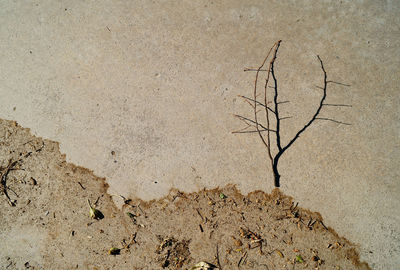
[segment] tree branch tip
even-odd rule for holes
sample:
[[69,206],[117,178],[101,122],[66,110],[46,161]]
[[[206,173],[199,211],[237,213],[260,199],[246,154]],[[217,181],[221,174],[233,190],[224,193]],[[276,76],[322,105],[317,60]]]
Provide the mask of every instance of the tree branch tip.
[[338,124],[349,125],[350,125],[352,124],[343,122],[328,118],[318,118],[318,117],[314,119],[318,120],[322,120],[331,121]]
[[343,83],[337,82],[330,80],[329,80],[325,83],[330,83],[337,84],[343,86],[350,87],[351,85]]
[[281,101],[283,102],[278,102],[278,104],[290,103],[289,102],[291,101]]
[[258,68],[260,69],[250,68],[246,68],[245,67],[244,72],[253,71],[257,72],[264,71],[269,71],[267,70],[262,69]]
[[324,106],[331,106],[346,107],[352,107],[352,105],[346,104],[330,104],[326,103],[328,104],[321,104]]

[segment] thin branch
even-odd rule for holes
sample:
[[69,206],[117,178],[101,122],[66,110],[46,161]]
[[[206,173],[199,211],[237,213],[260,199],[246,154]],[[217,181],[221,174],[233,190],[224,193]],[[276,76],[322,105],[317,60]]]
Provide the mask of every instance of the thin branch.
[[[268,104],[267,97],[267,93],[269,80],[271,67],[271,63],[270,61],[269,70],[265,81],[264,90],[264,100],[265,104]],[[266,119],[267,123],[267,127],[268,129],[270,128],[270,124],[269,111],[273,112],[275,115],[275,111],[266,106],[265,109]],[[273,166],[273,159],[272,154],[271,147],[268,147],[267,149],[269,160],[270,158],[271,166]],[[267,130],[267,143],[269,146],[271,145],[270,130]],[[275,131],[274,131],[275,133],[277,132]]]
[[15,193],[13,194],[17,197],[20,197],[18,195],[14,190],[7,186],[7,188],[6,186],[7,190],[9,190],[13,193]]
[[281,101],[283,102],[278,102],[278,104],[290,103],[289,102],[291,101]]
[[241,118],[241,116],[237,115],[233,115],[236,117],[241,121],[247,125],[246,129],[247,128],[253,126],[249,124],[246,120]]
[[272,132],[276,132],[275,130],[271,130],[263,129],[264,130],[261,130],[257,131],[259,130],[245,131],[235,131],[231,132],[234,134],[249,133],[255,133],[260,131],[261,132],[269,131]]
[[248,128],[253,127],[255,126],[250,125],[247,123],[246,123],[248,126],[239,130],[231,132],[233,133],[231,134],[244,133],[252,133],[246,129],[250,129]]
[[238,115],[233,115],[236,117],[240,119],[241,120],[248,121],[254,124],[255,124],[256,128],[258,126],[264,129],[265,130],[267,130],[267,128],[261,124],[255,121],[245,117]]
[[344,104],[328,104],[324,103],[323,106],[333,106],[348,107],[352,107],[352,105]]
[[253,71],[267,71],[269,70],[257,69],[251,68],[248,68],[244,69],[244,72]]
[[291,117],[293,116],[286,116],[288,117],[283,117],[279,119],[282,120],[293,118]]
[[[255,100],[248,97],[239,95],[239,97],[240,97],[246,100],[247,101],[251,101],[255,102],[254,101],[259,105],[263,107],[268,109],[269,110],[273,113],[275,113],[271,108],[260,102],[259,101],[255,101]],[[253,105],[254,104],[251,104],[253,108],[254,108]]]
[[219,256],[219,252],[218,243],[216,246],[216,259],[219,270],[223,270],[223,269],[220,262]]
[[[256,128],[258,132],[259,136],[263,143],[267,148],[270,156],[271,156],[270,151],[270,144],[266,142],[259,128],[259,126],[257,114],[257,85],[259,74],[260,70],[261,71],[265,64],[272,50],[276,47],[275,52],[275,56],[278,49],[281,41],[280,39],[277,43],[275,43],[273,47],[271,47],[267,55],[261,65],[257,70],[257,71],[254,84],[254,95],[253,93],[254,101],[254,117],[256,125]],[[268,114],[268,109],[266,109],[266,113]],[[264,129],[268,130],[270,129],[264,127]],[[269,74],[270,70],[269,68],[268,70],[268,74]],[[271,63],[273,63],[273,60],[271,60]],[[267,102],[265,102],[265,105],[267,105]],[[269,123],[268,122],[268,127],[269,127]]]
[[245,100],[245,102],[251,106],[253,109],[254,107],[254,106],[249,100]]
[[7,186],[7,178],[10,171],[14,170],[14,168],[21,160],[12,161],[12,159],[10,159],[7,166],[6,167],[1,169],[1,187],[0,187],[3,194],[5,195],[10,206],[14,206],[16,205],[15,203],[10,197],[8,193],[8,190],[12,190]]
[[247,127],[240,129],[236,131],[231,132],[234,133],[239,133],[243,131],[245,131],[249,128],[253,126],[249,125]]
[[330,83],[337,84],[343,86],[350,87],[351,85],[346,84],[338,82],[332,81],[328,81],[325,83]]
[[[276,116],[277,112],[276,107],[275,111],[267,107],[268,102],[267,97],[267,92],[270,75],[273,71],[273,66],[275,59],[276,61],[276,57],[280,44],[281,40],[280,40],[273,46],[276,46],[274,52],[274,54],[270,62],[267,75],[266,78],[264,88],[264,97],[265,109],[267,124],[267,143],[270,147],[271,143],[270,132],[270,124],[269,111],[273,112]],[[269,159],[270,157],[271,166],[275,165],[274,164],[274,160],[272,156],[271,147],[267,148]],[[273,132],[277,133],[278,129]]]
[[[282,151],[281,143],[280,139],[280,123],[278,105],[278,85],[274,70],[274,62],[276,58],[276,54],[277,50],[276,49],[275,53],[274,58],[271,62],[271,71],[272,77],[274,81],[274,100],[275,108],[276,128],[276,139],[277,147],[279,151]],[[278,49],[279,47],[279,43],[278,45]]]
[[326,120],[334,122],[339,124],[350,125],[351,125],[351,124],[343,122],[328,118],[314,118],[317,120]]

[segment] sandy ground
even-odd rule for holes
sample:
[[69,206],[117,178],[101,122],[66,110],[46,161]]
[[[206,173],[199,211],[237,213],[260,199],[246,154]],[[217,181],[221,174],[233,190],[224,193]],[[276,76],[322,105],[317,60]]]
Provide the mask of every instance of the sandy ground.
[[[255,190],[272,191],[273,183],[266,153],[256,136],[230,134],[242,125],[232,114],[248,114],[248,105],[236,96],[250,93],[255,73],[243,72],[243,68],[258,66],[269,48],[279,39],[283,40],[276,66],[282,100],[292,101],[282,107],[282,113],[294,116],[282,125],[284,143],[309,119],[320,97],[321,74],[316,55],[321,55],[329,78],[351,86],[330,85],[327,102],[351,104],[352,108],[326,108],[322,115],[353,124],[348,126],[321,121],[308,130],[281,160],[282,190],[299,201],[301,206],[323,214],[326,224],[359,245],[361,257],[374,269],[397,269],[400,256],[399,105],[400,66],[399,1],[247,1],[237,0],[215,1],[147,1],[103,0],[98,1],[64,0],[0,1],[0,118],[15,120],[38,136],[60,142],[60,148],[70,162],[89,169],[106,178],[110,193],[149,200],[165,197],[171,188],[192,192],[234,183],[243,195]],[[120,204],[118,197],[112,197]]]
[[[66,162],[65,155],[60,154],[58,143],[31,136],[29,130],[18,126],[15,122],[0,120],[1,165],[0,232],[0,269],[190,269],[200,262],[207,262],[210,267],[202,269],[370,269],[367,264],[359,262],[358,248],[347,240],[338,236],[334,230],[325,226],[320,215],[301,208],[295,201],[276,190],[270,195],[260,191],[243,197],[234,186],[186,194],[174,189],[164,198],[147,202],[136,199],[123,198],[124,204],[122,211],[116,208],[110,195],[106,194],[107,187],[104,178],[98,178],[90,171]],[[95,209],[94,216],[90,216],[90,208]]]

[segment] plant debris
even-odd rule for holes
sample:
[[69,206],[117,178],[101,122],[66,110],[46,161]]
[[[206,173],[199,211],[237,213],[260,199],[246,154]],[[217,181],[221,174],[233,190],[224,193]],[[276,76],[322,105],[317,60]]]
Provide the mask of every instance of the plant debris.
[[216,266],[206,262],[201,261],[203,262],[200,262],[196,264],[191,268],[189,269],[192,270],[208,270],[219,269]]
[[89,198],[88,201],[87,199],[90,208],[89,215],[92,218],[98,220],[103,219],[104,217],[103,213],[99,210],[95,208],[91,205]]
[[183,265],[191,260],[189,248],[189,242],[191,241],[183,240],[179,241],[172,237],[168,237],[164,238],[161,236],[157,236],[161,243],[156,249],[155,253],[162,255],[158,259],[161,263],[162,268],[172,267],[175,269],[180,269]]
[[300,256],[302,255],[297,255],[296,257],[296,261],[300,263],[303,263],[304,261],[302,257]]
[[113,255],[119,255],[121,250],[121,249],[114,247],[113,247],[109,249],[108,254]]

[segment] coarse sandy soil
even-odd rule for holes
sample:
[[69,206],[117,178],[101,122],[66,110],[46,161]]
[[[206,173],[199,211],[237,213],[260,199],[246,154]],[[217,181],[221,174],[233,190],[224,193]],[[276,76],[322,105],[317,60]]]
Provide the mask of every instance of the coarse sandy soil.
[[[276,190],[271,194],[257,191],[244,196],[233,186],[187,194],[172,189],[168,196],[157,200],[146,202],[134,198],[130,199],[108,194],[105,179],[95,176],[91,171],[66,162],[65,155],[60,153],[58,143],[31,136],[29,129],[21,128],[16,122],[0,120],[1,193],[0,202],[0,269],[190,269],[199,262],[207,262],[208,267],[197,269],[370,269],[367,264],[360,262],[357,247],[325,226],[320,214],[311,212],[298,206],[293,199]],[[122,210],[114,205],[112,195],[124,201]],[[96,210],[95,218],[91,218],[88,199]]]

